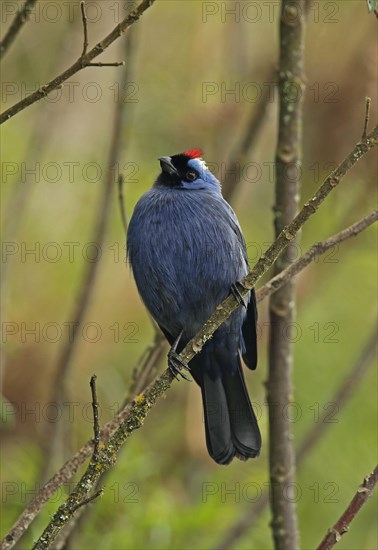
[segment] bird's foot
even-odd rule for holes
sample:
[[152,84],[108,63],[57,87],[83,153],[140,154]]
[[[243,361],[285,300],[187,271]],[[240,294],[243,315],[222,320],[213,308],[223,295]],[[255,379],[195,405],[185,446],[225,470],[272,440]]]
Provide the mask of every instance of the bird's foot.
[[179,375],[186,380],[191,382],[192,380],[183,373],[182,369],[186,370],[190,372],[190,368],[180,357],[176,350],[182,335],[183,331],[181,332],[171,347],[168,353],[168,367],[172,375],[179,381]]
[[247,309],[248,303],[247,299],[241,294],[239,287],[244,288],[246,288],[241,283],[237,282],[232,284],[230,290],[231,294],[234,296],[238,303],[244,307],[246,309]]

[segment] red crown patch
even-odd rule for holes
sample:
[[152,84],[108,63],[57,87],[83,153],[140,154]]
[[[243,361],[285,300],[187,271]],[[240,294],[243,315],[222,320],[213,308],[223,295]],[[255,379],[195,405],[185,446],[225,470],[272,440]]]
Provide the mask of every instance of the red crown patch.
[[202,157],[204,153],[203,152],[201,149],[191,149],[183,153],[186,156],[192,159],[198,158]]

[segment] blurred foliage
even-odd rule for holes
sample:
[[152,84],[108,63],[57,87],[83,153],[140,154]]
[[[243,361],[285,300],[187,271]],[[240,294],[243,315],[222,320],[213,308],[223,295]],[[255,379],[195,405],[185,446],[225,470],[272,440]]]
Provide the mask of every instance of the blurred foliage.
[[[6,532],[35,490],[45,446],[46,421],[57,417],[72,433],[57,467],[91,435],[89,377],[96,372],[103,422],[112,417],[123,400],[134,367],[145,346],[151,342],[153,331],[124,258],[124,238],[115,192],[111,220],[98,268],[100,274],[85,322],[87,330],[80,338],[69,376],[70,406],[48,406],[56,357],[68,333],[67,323],[83,273],[107,160],[113,114],[120,77],[119,68],[89,68],[74,76],[58,93],[28,108],[2,127],[2,199],[3,239],[14,247],[2,266],[6,277],[2,305],[3,327],[13,327],[15,334],[3,333],[2,492],[2,533]],[[251,111],[260,109],[258,91],[270,83],[278,52],[278,2],[215,2],[159,0],[138,22],[138,44],[128,106],[133,112],[132,125],[124,130],[124,153],[120,168],[125,174],[127,211],[129,216],[139,196],[150,187],[158,171],[157,157],[200,146],[220,178],[229,154],[244,129]],[[266,378],[267,302],[260,305],[260,359],[258,371],[246,376],[260,419],[265,444],[260,459],[222,468],[212,463],[206,452],[199,391],[193,384],[177,383],[128,443],[107,482],[105,493],[74,541],[71,548],[157,548],[211,548],[249,508],[252,514],[260,493],[247,487],[264,488],[267,481],[267,410],[263,384]],[[296,441],[310,428],[363,346],[376,317],[376,228],[372,228],[319,260],[298,277],[297,323],[295,329],[295,401],[298,414],[293,421]],[[365,2],[351,0],[330,2],[314,1],[310,9],[306,41],[306,83],[302,180],[302,201],[316,189],[333,164],[341,161],[362,134],[366,94],[372,97],[371,123],[376,122],[376,21],[367,14]],[[375,466],[377,441],[376,372],[372,368],[346,407],[340,411],[298,473],[298,507],[303,548],[313,548],[346,506],[360,481]],[[7,107],[72,63],[81,52],[82,38],[79,2],[41,2],[3,61],[3,96]],[[232,204],[241,222],[253,263],[272,238],[273,177],[271,170],[275,151],[277,101],[271,101],[257,144],[249,156],[251,168],[243,177]],[[376,159],[373,152],[361,161],[302,231],[301,250],[356,221],[376,204]],[[376,501],[372,498],[337,547],[344,549],[377,549]],[[104,0],[88,4],[90,45],[106,35],[126,12],[127,2]],[[238,541],[236,548],[272,548],[268,510],[255,527]],[[20,547],[29,548],[64,495],[60,491],[34,524]],[[102,54],[102,61],[122,60],[121,39]],[[2,3],[3,28],[11,22]],[[212,84],[213,95],[204,97],[206,83]],[[67,243],[76,243],[72,262]],[[38,246],[36,255],[25,252]]]

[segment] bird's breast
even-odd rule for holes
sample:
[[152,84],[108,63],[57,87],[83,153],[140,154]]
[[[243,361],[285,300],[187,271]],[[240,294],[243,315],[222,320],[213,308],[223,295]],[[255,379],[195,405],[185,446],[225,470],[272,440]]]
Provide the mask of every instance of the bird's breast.
[[222,205],[218,200],[197,192],[175,191],[146,194],[137,205],[130,223],[128,235],[128,244],[129,254],[138,289],[147,307],[158,322],[168,329],[170,323],[184,326],[187,322],[195,330],[203,324],[216,306],[228,294],[231,284],[242,277],[246,271],[241,246],[230,226],[226,210],[222,211]]

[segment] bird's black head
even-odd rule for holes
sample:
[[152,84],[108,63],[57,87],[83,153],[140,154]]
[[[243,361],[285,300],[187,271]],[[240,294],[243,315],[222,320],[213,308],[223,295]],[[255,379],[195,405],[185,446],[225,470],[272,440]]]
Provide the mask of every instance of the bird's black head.
[[192,149],[185,152],[171,156],[167,156],[159,158],[160,164],[162,170],[154,186],[178,189],[194,190],[199,189],[215,190],[220,191],[220,184],[213,174],[209,171],[205,163],[202,159],[203,152],[199,149]]

